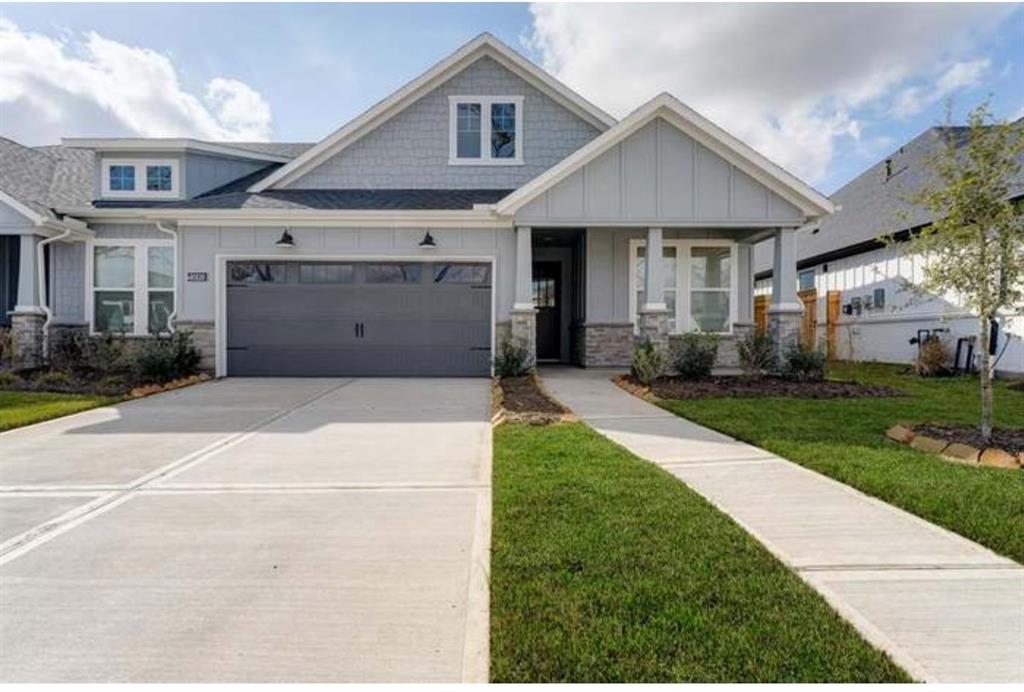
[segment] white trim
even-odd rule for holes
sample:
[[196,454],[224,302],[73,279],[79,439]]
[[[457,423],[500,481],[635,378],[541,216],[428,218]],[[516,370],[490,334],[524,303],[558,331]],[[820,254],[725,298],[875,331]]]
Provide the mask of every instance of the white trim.
[[[512,166],[523,165],[523,106],[524,96],[493,96],[449,95],[449,165],[464,166]],[[490,143],[491,135],[491,107],[496,103],[512,103],[515,107],[515,158],[492,158]],[[479,104],[481,108],[480,147],[481,156],[477,158],[458,158],[457,153],[457,107],[462,104]]]
[[29,207],[1,190],[0,191],[0,201],[31,221],[37,226],[46,220],[45,217],[33,210]]
[[412,103],[481,58],[490,57],[582,118],[602,132],[615,124],[615,119],[579,95],[488,33],[484,33],[463,46],[443,60],[334,132],[301,155],[249,188],[249,192],[260,192],[279,185],[286,185],[345,148],[392,117]]
[[226,266],[228,261],[263,261],[286,262],[320,261],[329,262],[405,262],[421,264],[442,262],[465,263],[486,263],[490,264],[491,290],[490,342],[492,363],[490,372],[493,377],[493,359],[496,347],[496,300],[499,278],[497,274],[497,255],[441,256],[370,254],[366,255],[303,253],[274,254],[238,252],[234,253],[217,253],[214,257],[215,304],[214,311],[215,355],[215,377],[226,377],[226,295],[227,281]]
[[[671,316],[676,321],[676,328],[673,335],[697,330],[690,320],[690,250],[695,247],[729,247],[730,251],[729,319],[727,331],[717,334],[732,334],[733,324],[737,321],[738,299],[738,243],[730,239],[662,239],[662,247],[676,247],[676,280],[675,284],[676,304],[675,314]],[[630,238],[629,245],[628,282],[629,286],[629,318],[634,327],[634,332],[639,332],[636,298],[639,288],[636,267],[638,256],[638,248],[647,246],[646,238]],[[648,305],[645,309],[656,309],[656,305]],[[706,289],[710,291],[725,292],[721,289]]]
[[[101,161],[100,169],[101,183],[101,197],[109,199],[175,199],[180,198],[180,163],[178,159],[126,158],[108,158],[104,157]],[[171,189],[167,191],[151,191],[146,189],[147,168],[151,166],[169,166],[171,170]],[[135,190],[111,190],[109,171],[112,166],[132,166],[134,171]]]
[[[111,238],[91,238],[86,241],[84,304],[86,321],[91,335],[101,334],[95,329],[95,302],[94,293],[99,290],[114,291],[133,291],[133,301],[134,315],[132,336],[150,336],[148,329],[148,295],[151,290],[156,291],[171,292],[174,298],[175,311],[179,309],[178,271],[178,249],[174,240],[129,238],[125,239]],[[118,287],[94,287],[94,249],[99,246],[132,247],[134,255],[134,279],[132,288]],[[172,248],[174,254],[173,287],[151,289],[148,285],[148,248],[155,246]]]
[[514,214],[525,205],[588,163],[656,118],[660,117],[802,210],[809,218],[834,212],[834,205],[829,199],[667,93],[662,93],[637,109],[617,124],[565,159],[509,195],[494,206],[497,213],[504,215]]
[[186,138],[62,138],[62,144],[69,147],[93,149],[102,152],[107,151],[129,153],[134,151],[145,152],[186,152],[191,151],[252,160],[285,163],[292,161],[291,157],[263,153],[239,147],[233,146],[229,143],[215,143]]

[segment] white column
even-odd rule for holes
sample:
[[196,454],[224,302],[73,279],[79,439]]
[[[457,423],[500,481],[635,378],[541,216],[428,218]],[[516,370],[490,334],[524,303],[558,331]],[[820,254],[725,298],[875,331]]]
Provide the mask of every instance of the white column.
[[797,296],[796,247],[796,228],[780,228],[775,231],[774,242],[774,255],[772,281],[772,297],[770,310],[777,312],[802,312],[802,305]]
[[15,312],[28,313],[41,312],[40,299],[38,288],[36,248],[41,239],[38,235],[27,234],[20,236],[20,247],[18,289]]
[[753,323],[754,319],[753,313],[754,277],[754,245],[747,242],[738,242],[737,247],[737,273],[738,277],[737,296],[737,313],[733,319],[735,323],[744,325]]
[[516,227],[516,273],[514,310],[533,310],[535,307],[533,299],[532,274],[532,233],[530,227]]
[[645,252],[645,303],[643,307],[643,311],[662,311],[667,308],[664,300],[663,257],[663,235],[661,227],[649,227]]

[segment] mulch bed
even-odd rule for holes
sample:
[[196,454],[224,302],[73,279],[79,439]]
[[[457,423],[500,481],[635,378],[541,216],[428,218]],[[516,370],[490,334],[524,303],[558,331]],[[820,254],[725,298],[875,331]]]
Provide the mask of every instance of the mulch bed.
[[537,425],[545,425],[564,420],[570,411],[553,399],[542,389],[535,375],[531,374],[525,376],[501,378],[496,383],[496,397],[495,406],[500,417],[507,421],[524,422]]
[[[685,380],[674,377],[661,377],[647,388],[653,396],[662,399],[736,398],[781,397],[820,399],[902,396],[902,392],[890,387],[843,381],[796,382],[769,377],[723,376],[697,381]],[[645,387],[628,375],[618,381],[632,391]]]
[[1024,453],[1024,429],[994,428],[992,433],[991,440],[987,443],[982,439],[977,426],[961,425],[944,425],[923,424],[912,427],[915,434],[943,440],[952,443],[958,443],[981,449],[988,447],[997,447],[1013,454],[1019,454]]

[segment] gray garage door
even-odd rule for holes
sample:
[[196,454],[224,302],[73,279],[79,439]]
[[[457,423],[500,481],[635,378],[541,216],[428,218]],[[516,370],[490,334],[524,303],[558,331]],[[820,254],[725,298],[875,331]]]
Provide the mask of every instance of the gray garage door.
[[490,371],[491,265],[475,263],[327,262],[229,262],[227,282],[227,370],[229,376],[488,376]]

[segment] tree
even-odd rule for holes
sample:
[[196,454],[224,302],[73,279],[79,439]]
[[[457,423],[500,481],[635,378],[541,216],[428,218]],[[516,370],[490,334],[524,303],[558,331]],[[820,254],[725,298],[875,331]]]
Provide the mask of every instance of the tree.
[[1000,316],[1024,313],[1024,206],[1010,199],[1016,183],[1019,191],[1022,153],[1024,149],[1024,125],[995,120],[984,102],[969,113],[967,127],[946,127],[942,129],[943,145],[929,163],[932,180],[911,199],[930,211],[934,220],[901,244],[903,252],[924,257],[923,280],[914,286],[917,292],[935,295],[957,294],[963,307],[978,315],[978,341],[980,345],[981,435],[986,441],[991,437],[993,408],[991,359],[989,354],[990,324]]

